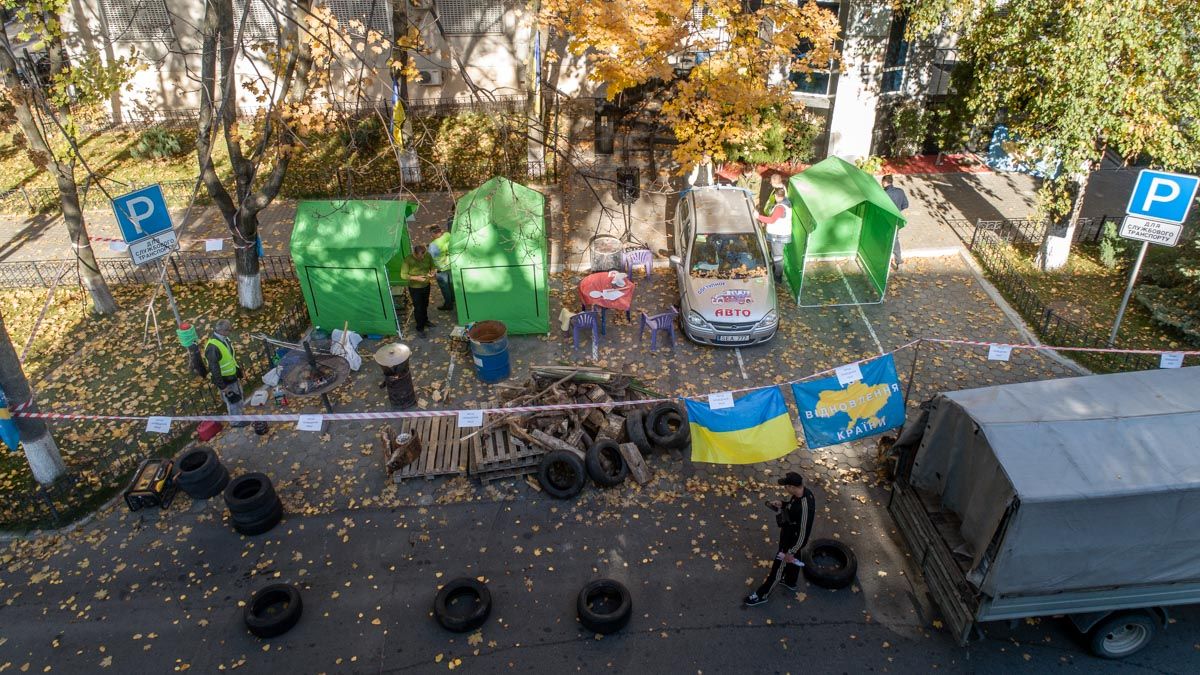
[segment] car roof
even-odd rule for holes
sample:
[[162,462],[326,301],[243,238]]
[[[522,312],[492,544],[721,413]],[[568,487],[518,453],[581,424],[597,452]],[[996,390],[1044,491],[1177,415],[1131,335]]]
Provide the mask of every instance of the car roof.
[[695,188],[689,192],[692,197],[697,234],[735,234],[756,232],[756,224],[748,191],[740,188],[722,187]]

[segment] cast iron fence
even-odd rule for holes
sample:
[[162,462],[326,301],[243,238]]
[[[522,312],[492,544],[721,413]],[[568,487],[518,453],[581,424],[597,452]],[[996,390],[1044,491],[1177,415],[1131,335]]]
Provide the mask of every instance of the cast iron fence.
[[[67,259],[52,260],[0,262],[0,288],[48,288],[64,273],[61,283],[81,284],[76,261]],[[173,283],[232,281],[236,279],[235,261],[232,255],[178,255],[167,258],[168,278]],[[101,272],[109,284],[154,284],[159,280],[160,266],[153,264],[135,266],[130,260],[123,258],[102,258],[97,260]],[[266,280],[295,279],[295,268],[289,255],[269,255],[259,259],[261,279]]]

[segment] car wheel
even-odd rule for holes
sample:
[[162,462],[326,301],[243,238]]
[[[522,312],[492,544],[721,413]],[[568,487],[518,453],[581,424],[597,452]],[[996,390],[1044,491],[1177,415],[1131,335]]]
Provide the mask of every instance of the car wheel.
[[628,412],[625,419],[625,427],[627,436],[630,442],[634,443],[643,454],[648,454],[652,452],[653,447],[646,435],[644,423],[645,416],[641,410],[633,409]]
[[601,634],[608,634],[618,631],[629,622],[632,612],[631,596],[627,588],[619,582],[611,579],[599,579],[589,583],[580,592],[577,599],[577,611],[580,623],[589,630]]
[[219,465],[217,470],[206,484],[196,484],[189,487],[180,486],[188,495],[194,499],[209,499],[223,492],[230,481],[230,476],[226,467]]
[[467,632],[477,629],[486,622],[492,607],[491,595],[486,585],[473,578],[462,577],[451,580],[438,591],[434,605],[434,615],[440,625],[453,632]]
[[191,496],[191,489],[201,485],[208,486],[221,465],[218,457],[211,447],[204,445],[199,445],[188,450],[181,455],[176,464],[177,472],[175,482]]
[[686,415],[678,404],[671,403],[663,403],[654,407],[645,419],[645,431],[652,445],[667,449],[680,449],[686,446],[690,438],[690,431]]
[[1126,612],[1111,616],[1093,628],[1089,633],[1089,645],[1092,652],[1099,657],[1109,659],[1120,659],[1131,655],[1145,648],[1155,636],[1158,628],[1157,622],[1149,614],[1142,612]]
[[552,497],[559,499],[566,499],[576,496],[582,489],[586,479],[585,469],[583,463],[575,454],[562,450],[557,450],[547,453],[541,460],[538,471],[538,479],[544,491]]
[[276,498],[270,479],[264,473],[252,472],[234,478],[225,489],[224,496],[227,507],[231,513],[243,513],[253,511]]
[[839,541],[831,539],[816,539],[801,553],[801,559],[804,564],[804,575],[811,582],[824,588],[837,589],[850,585],[854,580],[857,570],[857,559],[850,547]]
[[233,525],[235,530],[239,533],[246,536],[255,536],[266,533],[275,527],[281,521],[283,514],[282,502],[276,502],[268,513],[260,519],[253,521],[241,521],[234,515]]
[[299,620],[303,609],[301,597],[297,588],[293,585],[280,583],[268,585],[254,593],[244,610],[244,623],[250,632],[260,638],[271,638],[281,635],[294,627]]
[[586,459],[586,468],[589,475],[598,486],[605,487],[612,487],[618,485],[624,481],[628,474],[629,468],[616,442],[608,439],[603,439],[591,445],[587,452]]

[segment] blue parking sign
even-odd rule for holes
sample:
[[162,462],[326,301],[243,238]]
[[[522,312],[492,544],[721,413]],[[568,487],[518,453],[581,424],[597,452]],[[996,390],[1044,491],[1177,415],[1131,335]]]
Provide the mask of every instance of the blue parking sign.
[[1152,170],[1141,170],[1127,208],[1127,214],[1158,221],[1179,224],[1184,222],[1200,185],[1200,178],[1192,176]]
[[115,215],[125,241],[130,244],[172,228],[171,218],[160,185],[156,184],[112,199],[112,204]]

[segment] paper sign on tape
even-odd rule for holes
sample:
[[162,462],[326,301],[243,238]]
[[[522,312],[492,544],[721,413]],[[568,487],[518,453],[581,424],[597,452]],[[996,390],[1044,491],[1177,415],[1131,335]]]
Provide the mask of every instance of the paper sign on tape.
[[172,418],[163,416],[152,416],[147,419],[146,432],[163,433],[168,433],[170,430]]
[[989,346],[988,357],[987,355],[988,360],[1001,361],[1009,362],[1012,351],[1012,345],[1004,345],[994,344]]
[[1184,354],[1180,352],[1163,352],[1160,357],[1160,368],[1173,368],[1171,369],[1181,368],[1184,360]]
[[298,418],[296,429],[302,431],[322,431],[323,416],[319,414],[301,414]]
[[852,383],[863,379],[861,368],[858,363],[852,363],[835,368],[835,373],[839,383],[842,386],[846,386]]
[[208,252],[223,251],[223,239],[205,239],[205,251]]
[[708,400],[709,408],[713,410],[730,408],[734,407],[734,402],[732,392],[721,392],[708,395]]
[[475,427],[479,427],[483,425],[484,418],[484,414],[482,410],[463,410],[458,412],[458,428]]

